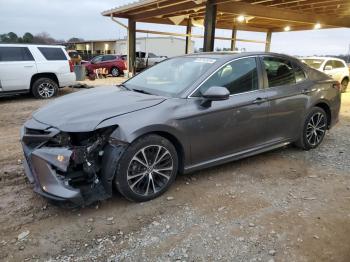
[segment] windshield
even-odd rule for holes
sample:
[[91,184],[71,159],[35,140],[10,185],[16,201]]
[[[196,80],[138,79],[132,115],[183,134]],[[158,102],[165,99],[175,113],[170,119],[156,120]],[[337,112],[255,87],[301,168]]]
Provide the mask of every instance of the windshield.
[[323,59],[301,59],[303,60],[300,60],[309,66],[315,69],[320,69],[322,64],[325,60]]
[[124,83],[125,86],[130,89],[140,90],[148,93],[165,96],[176,96],[188,88],[216,62],[216,59],[189,57],[179,57],[177,58],[170,59],[156,65],[141,73]]

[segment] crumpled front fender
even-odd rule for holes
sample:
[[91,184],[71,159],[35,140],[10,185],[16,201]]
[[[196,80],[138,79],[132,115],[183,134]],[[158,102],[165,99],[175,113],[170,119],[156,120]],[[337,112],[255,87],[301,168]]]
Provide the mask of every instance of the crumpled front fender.
[[117,144],[109,143],[105,148],[103,157],[102,162],[101,175],[100,179],[103,186],[107,194],[111,196],[112,195],[113,187],[113,181],[114,177],[116,174],[118,163],[124,152],[127,147],[128,144]]

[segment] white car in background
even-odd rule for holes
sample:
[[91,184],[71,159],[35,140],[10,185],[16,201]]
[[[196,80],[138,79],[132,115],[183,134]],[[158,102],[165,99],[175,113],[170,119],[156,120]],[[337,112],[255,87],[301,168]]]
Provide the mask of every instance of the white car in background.
[[55,96],[58,92],[58,88],[75,84],[76,77],[74,71],[74,66],[68,54],[63,46],[38,45],[20,44],[0,44],[0,96],[22,93],[31,93],[37,98],[45,99]]
[[303,57],[305,58],[300,58],[300,60],[309,66],[323,72],[331,77],[335,80],[340,82],[342,86],[342,92],[345,92],[348,86],[349,82],[349,68],[345,61],[337,58],[329,57]]

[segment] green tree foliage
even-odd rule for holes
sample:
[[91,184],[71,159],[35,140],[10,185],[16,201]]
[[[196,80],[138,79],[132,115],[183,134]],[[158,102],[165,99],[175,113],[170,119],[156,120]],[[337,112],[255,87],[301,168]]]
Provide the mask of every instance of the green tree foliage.
[[27,32],[23,35],[22,39],[23,43],[33,43],[33,41],[34,37],[31,33]]

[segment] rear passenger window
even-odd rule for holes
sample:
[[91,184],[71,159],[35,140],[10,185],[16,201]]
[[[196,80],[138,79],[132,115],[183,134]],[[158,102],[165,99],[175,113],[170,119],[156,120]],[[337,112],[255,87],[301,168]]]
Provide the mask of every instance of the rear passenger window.
[[253,57],[235,60],[224,66],[213,75],[200,87],[200,91],[202,94],[209,88],[213,86],[220,86],[225,87],[229,90],[230,94],[237,94],[252,91],[258,89],[258,79],[256,59]]
[[116,56],[112,55],[107,55],[103,56],[102,62],[103,61],[109,61],[117,59],[116,58]]
[[333,60],[333,68],[344,68],[345,66],[342,62],[337,60]]
[[298,65],[294,63],[293,64],[295,75],[295,79],[296,83],[302,82],[302,81],[306,80],[306,75],[303,69]]
[[267,75],[269,87],[272,87],[286,85],[291,85],[296,83],[296,80],[294,74],[293,68],[290,61],[289,61],[285,59],[274,57],[263,57],[263,60],[265,68]]
[[46,60],[67,60],[67,58],[64,53],[62,49],[61,48],[45,47],[38,47],[39,51],[42,53]]
[[27,47],[0,47],[0,62],[22,61],[34,61],[34,59],[32,55]]

